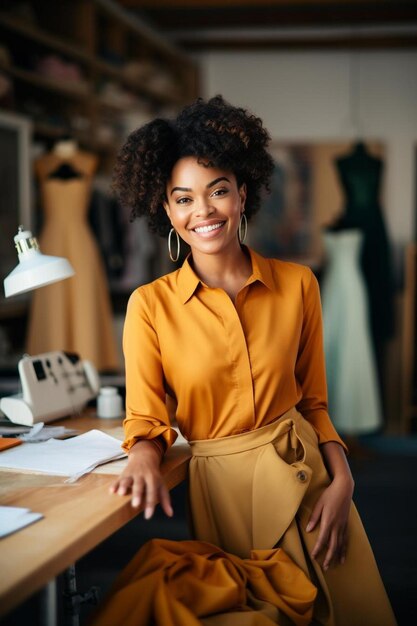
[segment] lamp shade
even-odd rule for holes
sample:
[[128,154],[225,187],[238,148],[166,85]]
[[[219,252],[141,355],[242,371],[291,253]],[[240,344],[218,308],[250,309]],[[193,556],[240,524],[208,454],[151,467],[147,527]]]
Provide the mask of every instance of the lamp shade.
[[5,296],[8,297],[29,291],[73,276],[75,273],[69,261],[65,258],[45,255],[41,253],[38,243],[36,239],[29,230],[23,230],[23,226],[19,226],[18,234],[14,237],[15,245],[18,253],[19,263],[16,267],[4,280],[4,284]]

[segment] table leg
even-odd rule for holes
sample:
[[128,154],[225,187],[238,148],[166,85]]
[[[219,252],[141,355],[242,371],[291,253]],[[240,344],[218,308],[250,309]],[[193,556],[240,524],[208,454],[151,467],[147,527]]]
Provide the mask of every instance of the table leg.
[[41,622],[42,626],[57,626],[57,588],[56,579],[54,578],[49,582],[41,592],[40,598],[41,608]]
[[97,605],[98,603],[100,592],[99,588],[95,586],[91,587],[88,591],[81,593],[77,592],[75,563],[66,569],[64,573],[64,600],[65,626],[79,626],[80,622],[80,618],[79,618],[81,606],[83,604],[92,604]]
[[64,573],[64,586],[65,608],[65,626],[79,626],[79,602],[77,602],[77,591],[76,580],[75,563],[66,569]]

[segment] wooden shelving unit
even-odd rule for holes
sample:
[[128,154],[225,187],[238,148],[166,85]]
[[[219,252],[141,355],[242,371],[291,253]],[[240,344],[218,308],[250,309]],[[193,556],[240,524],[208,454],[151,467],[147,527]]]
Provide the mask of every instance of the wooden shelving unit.
[[[115,156],[130,129],[125,116],[143,119],[166,115],[170,116],[198,95],[198,74],[196,65],[191,58],[133,14],[112,0],[32,0],[28,3],[17,3],[13,0],[3,0],[0,4],[0,74],[7,77],[12,87],[10,94],[0,102],[0,110],[5,114],[16,113],[31,120],[32,139],[50,149],[56,141],[66,136],[72,136],[83,149],[96,153],[99,158],[99,174],[110,175],[113,168]],[[27,301],[7,302],[0,298],[0,320],[2,324],[13,320],[21,320],[27,312]],[[76,69],[76,77],[70,80],[40,69],[43,61],[51,59]],[[40,210],[34,201],[34,216]]]
[[[31,4],[32,14],[25,18],[14,13],[13,1],[5,2],[0,10],[0,41],[8,55],[0,55],[0,71],[13,82],[14,111],[32,117],[35,137],[52,142],[64,134],[72,134],[84,148],[110,153],[118,149],[123,138],[123,116],[137,109],[154,116],[168,109],[174,111],[197,96],[197,67],[188,56],[135,16],[111,0],[61,0],[59,6],[52,0],[34,0]],[[36,60],[49,57],[58,57],[64,63],[76,65],[79,71],[80,80],[74,81],[61,80],[40,74]],[[114,135],[103,142],[100,131],[107,126],[107,135]],[[74,122],[81,117],[85,126],[81,131]]]

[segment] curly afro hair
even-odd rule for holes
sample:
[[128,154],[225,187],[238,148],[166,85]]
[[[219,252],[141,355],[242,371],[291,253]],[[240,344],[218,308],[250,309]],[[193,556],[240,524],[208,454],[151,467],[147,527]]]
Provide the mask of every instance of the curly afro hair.
[[182,157],[191,156],[197,157],[202,165],[231,171],[235,174],[238,185],[245,183],[247,188],[246,215],[248,219],[260,208],[262,188],[269,192],[269,183],[273,168],[273,160],[266,149],[270,140],[269,134],[263,126],[262,120],[243,109],[231,105],[219,95],[206,101],[200,98],[183,109],[175,120],[156,119],[131,133],[117,156],[112,186],[122,204],[131,209],[131,219],[140,216],[147,216],[150,230],[164,236],[168,234],[171,226],[163,206],[166,195],[166,186],[175,163]]

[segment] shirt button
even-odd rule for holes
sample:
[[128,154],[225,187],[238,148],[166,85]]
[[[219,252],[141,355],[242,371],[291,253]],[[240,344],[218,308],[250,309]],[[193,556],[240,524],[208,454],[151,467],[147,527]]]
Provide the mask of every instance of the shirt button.
[[307,479],[308,478],[306,472],[304,471],[298,471],[296,476],[300,481],[301,482],[305,482]]

